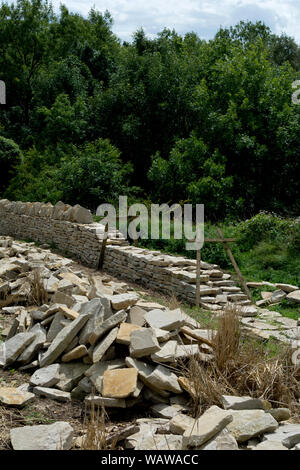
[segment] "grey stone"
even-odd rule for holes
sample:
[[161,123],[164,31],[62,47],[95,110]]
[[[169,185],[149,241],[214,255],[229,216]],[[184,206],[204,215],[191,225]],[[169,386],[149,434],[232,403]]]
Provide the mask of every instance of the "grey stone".
[[294,424],[282,424],[273,432],[268,432],[263,435],[263,440],[272,441],[278,441],[284,446],[290,449],[291,448],[300,443],[300,424]]
[[178,413],[171,419],[170,424],[170,431],[174,434],[183,435],[186,430],[192,427],[195,421],[194,419],[189,416],[179,413]]
[[52,388],[50,388],[37,386],[33,388],[33,393],[36,395],[46,397],[57,401],[64,402],[71,401],[71,394],[68,392],[63,391]]
[[84,304],[83,303],[79,311],[80,314],[84,314],[89,313],[91,317],[86,324],[83,329],[80,335],[79,340],[79,344],[87,344],[89,340],[90,335],[98,328],[102,325],[104,318],[104,308],[100,300],[96,298]]
[[0,344],[0,365],[6,367],[11,364],[15,362],[18,357],[25,349],[35,338],[35,333],[19,333],[9,339],[5,342]]
[[95,330],[90,336],[89,341],[91,345],[94,345],[104,334],[118,325],[122,322],[126,320],[127,316],[127,313],[123,310],[121,310],[104,321],[102,325],[95,329]]
[[35,336],[33,340],[26,348],[17,359],[17,362],[21,364],[25,364],[31,362],[37,353],[42,347],[46,340],[46,331],[40,324],[36,324],[30,329],[30,333],[34,333]]
[[144,318],[151,328],[157,328],[170,331],[178,328],[184,324],[184,318],[180,309],[163,311],[158,309],[156,309],[146,313]]
[[160,345],[161,349],[153,354],[151,355],[151,359],[155,362],[163,363],[174,362],[176,355],[177,341],[171,340],[165,343],[161,343]]
[[194,424],[187,429],[183,435],[183,449],[194,448],[198,448],[213,437],[224,429],[232,420],[232,412],[226,411],[216,406],[212,406],[207,410],[203,413],[199,419],[195,420]]
[[41,367],[48,365],[52,363],[63,353],[66,348],[89,319],[89,314],[84,315],[80,315],[77,319],[73,321],[67,326],[61,330],[53,341],[49,348],[42,357],[40,363]]
[[130,311],[128,317],[128,322],[133,324],[139,326],[143,327],[145,324],[146,323],[144,317],[146,313],[146,310],[144,310],[140,307],[138,306],[134,306],[130,308]]
[[130,353],[131,357],[136,358],[147,356],[160,350],[160,346],[159,345],[154,331],[150,328],[144,328],[146,329],[135,330],[131,332],[130,337]]
[[100,361],[110,346],[112,345],[116,338],[118,333],[118,327],[114,327],[108,334],[100,343],[96,345],[93,351],[92,357],[93,363],[96,363]]
[[276,430],[278,426],[277,421],[269,414],[262,410],[231,410],[233,420],[227,427],[230,433],[234,436],[238,443],[244,442],[252,438],[265,433]]
[[45,367],[38,370],[32,375],[30,379],[30,383],[32,386],[51,387],[55,385],[59,382],[60,376],[60,364],[52,364],[50,365]]
[[256,446],[251,449],[254,450],[270,450],[274,451],[281,450],[288,450],[288,448],[282,445],[279,441],[274,441],[268,440],[260,443]]
[[181,408],[182,407],[175,406],[177,405],[172,406],[161,403],[160,404],[156,404],[152,405],[150,409],[155,417],[163,418],[167,419],[171,419],[175,416],[179,414],[180,414]]
[[122,294],[114,295],[110,297],[112,307],[114,310],[118,310],[125,309],[130,306],[134,305],[138,300],[138,298],[137,294],[133,293],[128,293],[130,294]]
[[70,363],[64,363],[60,364],[59,375],[59,380],[55,386],[60,390],[70,392],[78,383],[84,376],[89,366],[80,362],[74,362]]
[[12,446],[14,450],[67,450],[71,449],[73,441],[73,430],[69,423],[65,422],[57,422],[50,425],[27,426],[11,429],[10,435]]
[[250,397],[251,396],[245,396],[241,397],[237,396],[222,395],[221,399],[224,407],[224,409],[229,410],[229,409],[236,410],[247,410],[260,409],[264,409],[263,403],[262,400]]
[[291,413],[289,409],[287,408],[274,408],[276,409],[271,409],[267,411],[269,413],[275,418],[277,422],[285,421],[291,418]]
[[125,399],[108,398],[100,396],[89,396],[85,398],[85,403],[91,405],[93,402],[95,406],[96,405],[106,408],[126,408],[126,403]]
[[239,450],[238,445],[235,438],[228,432],[227,428],[225,428],[221,431],[215,436],[199,448],[199,450],[223,450],[221,451],[228,450]]

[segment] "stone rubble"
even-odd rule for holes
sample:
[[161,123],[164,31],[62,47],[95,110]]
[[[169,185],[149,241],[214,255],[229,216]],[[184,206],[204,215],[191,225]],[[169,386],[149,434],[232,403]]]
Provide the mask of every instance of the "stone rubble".
[[[214,331],[205,330],[179,308],[172,310],[154,302],[145,301],[123,282],[117,283],[99,273],[92,276],[78,270],[70,260],[28,243],[14,241],[9,237],[0,237],[0,246],[7,245],[1,252],[0,269],[0,313],[12,319],[12,326],[7,332],[6,341],[0,344],[0,366],[5,369],[9,367],[31,371],[30,383],[21,389],[0,387],[0,403],[4,406],[25,406],[37,396],[64,402],[80,399],[89,407],[92,403],[107,408],[128,409],[138,403],[148,406],[148,412],[154,417],[136,420],[139,431],[124,437],[124,447],[139,449],[165,449],[236,450],[257,438],[253,450],[279,448],[294,449],[300,442],[300,425],[288,423],[290,411],[284,408],[269,409],[265,401],[247,396],[239,397],[224,395],[222,399],[223,409],[213,405],[196,420],[188,416],[190,395],[194,393],[187,379],[180,376],[179,366],[195,354],[200,361],[206,362],[214,359],[213,339]],[[279,340],[297,339],[297,321],[279,316],[280,314],[248,305],[239,307],[243,331],[261,338],[277,335]],[[64,427],[64,422],[57,422],[53,427],[27,426],[10,430],[13,449],[48,449],[57,448],[55,425],[64,449],[71,448],[72,428]],[[230,279],[224,279],[217,267],[203,263],[203,270],[209,271],[204,279],[209,279],[205,296],[212,296],[208,304],[217,296],[221,305],[238,292]],[[38,307],[30,300],[30,288],[34,273],[38,273],[47,295]],[[142,250],[137,252],[141,263],[145,256],[149,256],[155,268],[175,270],[167,265],[163,256],[145,254]],[[177,260],[181,273],[178,279],[189,278],[188,287],[192,287],[190,271],[183,271],[184,262],[179,258],[172,257],[174,264]],[[286,295],[297,292],[296,286],[278,285],[278,289]],[[1,305],[3,288],[6,295],[12,296],[10,305]],[[21,289],[24,283],[29,289],[29,293],[25,299]],[[194,263],[190,260],[189,268],[194,268]]]

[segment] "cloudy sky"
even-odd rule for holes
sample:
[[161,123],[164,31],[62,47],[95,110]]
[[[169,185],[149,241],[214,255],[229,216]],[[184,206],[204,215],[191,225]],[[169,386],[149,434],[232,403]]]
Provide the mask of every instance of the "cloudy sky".
[[213,37],[220,26],[232,26],[241,20],[264,21],[275,33],[279,34],[283,32],[293,37],[300,43],[300,0],[294,0],[61,0],[52,0],[56,10],[60,3],[64,3],[70,10],[86,15],[91,7],[95,6],[97,10],[103,12],[107,10],[112,14],[114,21],[113,31],[123,40],[131,40],[133,32],[142,26],[148,36],[153,37],[165,27],[176,30],[180,35],[190,31],[196,32],[202,38],[208,39]]

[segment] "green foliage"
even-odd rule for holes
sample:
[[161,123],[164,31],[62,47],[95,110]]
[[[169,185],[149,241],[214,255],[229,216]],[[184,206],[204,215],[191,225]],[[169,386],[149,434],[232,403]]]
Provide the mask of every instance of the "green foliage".
[[[166,28],[151,40],[141,30],[135,32],[132,43],[121,43],[112,31],[112,18],[108,12],[102,14],[92,9],[87,17],[71,12],[62,4],[57,15],[46,0],[18,0],[14,3],[1,3],[0,8],[0,43],[3,53],[0,57],[0,77],[6,83],[7,105],[1,109],[0,122],[1,135],[16,142],[24,154],[24,162],[17,165],[19,174],[5,173],[5,189],[11,198],[25,200],[36,198],[56,202],[58,198],[66,197],[70,203],[90,204],[92,208],[107,186],[103,180],[106,169],[96,175],[87,176],[87,171],[98,172],[99,166],[94,157],[88,158],[84,149],[88,144],[107,139],[120,153],[119,160],[130,185],[142,187],[144,197],[157,202],[178,202],[205,203],[207,220],[247,218],[262,210],[296,214],[300,206],[300,193],[297,175],[300,169],[299,153],[300,107],[291,103],[292,82],[300,77],[300,48],[291,37],[274,35],[262,22],[242,22],[229,28],[221,28],[211,41],[201,40],[194,32],[182,36]],[[69,172],[74,171],[76,180],[87,177],[87,188],[76,192]],[[117,184],[122,172],[118,166],[108,198],[115,198]],[[116,164],[112,155],[111,168]],[[65,185],[61,183],[66,175]]]
[[[61,199],[66,203],[75,204],[79,203],[94,210],[103,202],[116,202],[120,194],[125,195],[138,194],[138,188],[128,186],[128,182],[132,169],[130,163],[122,164],[119,151],[110,144],[108,140],[100,139],[94,142],[89,142],[78,147],[71,145],[58,146],[55,150],[48,148],[42,153],[36,149],[30,149],[24,156],[24,160],[18,169],[18,174],[11,182],[10,189],[4,194],[9,198],[27,201],[32,201],[36,200],[46,202],[54,203]],[[53,165],[49,166],[50,161]]]
[[1,168],[0,185],[0,193],[1,195],[8,185],[9,179],[13,176],[16,169],[16,166],[20,163],[22,158],[22,154],[20,149],[18,145],[13,141],[2,136],[0,136],[0,164]]

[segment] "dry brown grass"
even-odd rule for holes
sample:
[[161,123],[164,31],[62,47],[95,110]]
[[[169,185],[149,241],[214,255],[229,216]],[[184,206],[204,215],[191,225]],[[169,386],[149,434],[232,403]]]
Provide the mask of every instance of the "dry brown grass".
[[220,318],[218,331],[213,339],[215,354],[215,360],[209,363],[203,363],[196,358],[191,358],[188,365],[182,373],[189,381],[193,390],[193,416],[198,416],[208,407],[214,404],[221,406],[221,395],[225,394],[242,396],[246,395],[267,400],[275,407],[289,407],[294,415],[299,417],[300,407],[298,400],[300,396],[300,368],[293,365],[291,359],[291,351],[289,347],[280,346],[275,353],[271,354],[264,345],[256,340],[242,338],[239,321],[236,311],[229,306]]
[[40,273],[38,269],[34,269],[32,276],[29,278],[30,288],[29,302],[38,306],[40,306],[44,304],[47,304],[48,300],[48,294],[44,286],[44,283],[40,276]]
[[[105,410],[104,405],[98,406],[93,399],[86,410],[85,408],[84,427],[86,430],[85,434],[83,437],[81,446],[79,450],[108,450],[107,440],[106,425],[107,416]],[[114,449],[115,442],[109,447]]]

